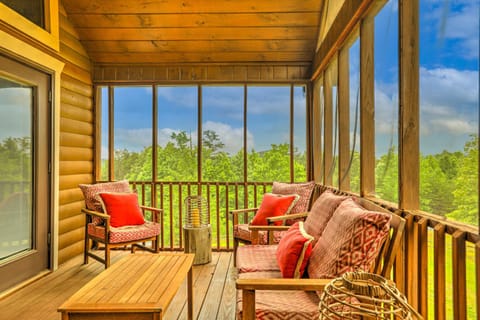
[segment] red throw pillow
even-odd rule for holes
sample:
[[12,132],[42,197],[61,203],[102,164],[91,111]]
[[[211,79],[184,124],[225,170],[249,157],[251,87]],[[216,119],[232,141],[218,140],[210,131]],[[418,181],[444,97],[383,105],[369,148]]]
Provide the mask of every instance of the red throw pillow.
[[297,222],[293,224],[280,241],[276,252],[277,260],[279,266],[283,277],[286,278],[300,278],[303,274],[312,251],[312,242],[314,238],[307,234],[303,226],[303,222]]
[[[251,223],[253,225],[268,225],[266,218],[276,216],[284,215],[288,213],[294,205],[297,199],[298,199],[298,195],[278,195],[270,193],[265,193],[261,204],[258,210]],[[274,224],[276,225],[282,225],[281,221]]]
[[145,223],[143,215],[138,203],[138,198],[136,193],[99,193],[102,203],[105,212],[110,215],[110,225],[114,227],[119,227],[129,225],[141,225]]

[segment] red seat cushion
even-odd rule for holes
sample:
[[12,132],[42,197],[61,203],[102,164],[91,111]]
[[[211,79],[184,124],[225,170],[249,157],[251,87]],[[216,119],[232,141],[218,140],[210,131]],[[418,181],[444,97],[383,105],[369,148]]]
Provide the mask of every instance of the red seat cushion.
[[[294,205],[296,200],[298,199],[298,195],[278,195],[270,193],[265,193],[263,197],[262,202],[251,223],[253,225],[268,225],[266,218],[271,217],[283,215],[287,214],[291,209]],[[281,225],[283,222],[275,222],[276,225]]]
[[145,221],[138,203],[138,197],[136,193],[99,193],[105,211],[110,217],[110,225],[114,227],[119,227],[131,225],[141,225],[145,223]]
[[312,250],[312,242],[314,238],[306,233],[303,227],[303,222],[297,222],[291,226],[284,236],[280,241],[276,252],[276,256],[279,267],[283,277],[286,278],[300,278],[303,274]]
[[245,246],[241,246],[237,248],[236,265],[237,269],[239,273],[252,272],[275,271],[279,272],[280,270],[275,256],[277,249],[278,245],[247,245]]
[[[109,243],[122,243],[126,242],[139,240],[146,239],[159,235],[161,231],[161,225],[157,223],[147,221],[141,225],[129,226],[121,227],[117,228],[113,227],[110,228],[110,236]],[[104,239],[105,226],[100,226],[90,223],[88,226],[88,234],[94,237],[105,240]]]

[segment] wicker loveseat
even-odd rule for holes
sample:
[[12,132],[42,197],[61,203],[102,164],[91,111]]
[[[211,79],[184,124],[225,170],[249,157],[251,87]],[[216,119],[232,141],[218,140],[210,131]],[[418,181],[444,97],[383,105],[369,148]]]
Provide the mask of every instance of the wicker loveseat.
[[[237,288],[237,319],[318,319],[319,314],[318,307],[321,291],[331,279],[349,271],[362,270],[376,273],[388,278],[393,265],[396,251],[400,245],[406,220],[366,199],[344,194],[340,195],[327,191],[322,193],[314,203],[304,223],[300,222],[297,227],[306,234],[310,249],[308,263],[304,264],[301,274],[294,274],[294,278],[285,278],[285,266],[279,264],[279,248],[284,240],[277,245],[246,245],[238,248],[236,256],[238,276],[236,284]],[[296,271],[301,264],[299,258]],[[268,232],[269,226],[263,229]]]

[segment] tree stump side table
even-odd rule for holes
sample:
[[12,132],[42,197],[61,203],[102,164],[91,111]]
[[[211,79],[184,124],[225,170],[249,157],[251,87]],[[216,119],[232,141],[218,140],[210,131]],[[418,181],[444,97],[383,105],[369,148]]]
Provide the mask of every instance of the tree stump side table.
[[211,262],[212,257],[211,242],[211,225],[202,225],[198,227],[183,226],[184,231],[185,249],[185,253],[194,253],[195,257],[192,265],[196,265],[205,264]]

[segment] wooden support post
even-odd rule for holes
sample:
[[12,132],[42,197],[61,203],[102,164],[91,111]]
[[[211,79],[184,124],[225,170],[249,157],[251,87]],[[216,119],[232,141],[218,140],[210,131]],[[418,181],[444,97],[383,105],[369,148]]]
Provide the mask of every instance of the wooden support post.
[[349,47],[345,46],[339,51],[338,68],[338,112],[339,116],[338,127],[338,153],[339,177],[334,177],[339,179],[339,189],[341,190],[350,191],[350,175],[349,171],[350,153],[350,134],[349,113],[350,101],[349,97],[350,93],[349,78]]
[[331,172],[333,164],[333,107],[332,90],[331,65],[324,74],[324,91],[323,89],[324,97],[324,136],[323,134],[324,142],[323,156],[324,184],[332,186],[332,177]]
[[400,0],[399,3],[399,207],[402,209],[414,210],[419,208],[419,121],[419,0]]
[[361,125],[360,140],[360,192],[361,196],[367,196],[375,192],[375,143],[374,120],[374,17],[368,16],[363,19],[360,28],[360,121]]
[[313,89],[313,117],[312,121],[313,143],[312,152],[313,150],[313,177],[315,182],[321,183],[323,178],[323,172],[322,149],[322,131],[323,127],[322,106],[323,97],[321,95],[321,90],[323,86],[323,76],[314,82]]
[[424,318],[428,318],[428,234],[427,230],[428,226],[428,219],[423,218],[416,224],[418,231],[417,230],[418,242],[418,272],[417,272],[419,288],[418,299],[419,297],[418,306],[418,311]]

